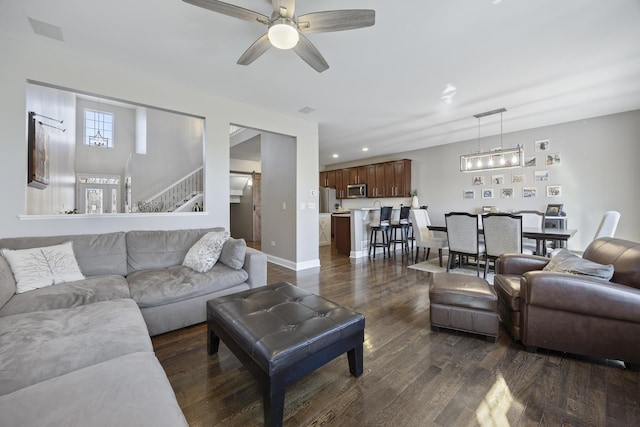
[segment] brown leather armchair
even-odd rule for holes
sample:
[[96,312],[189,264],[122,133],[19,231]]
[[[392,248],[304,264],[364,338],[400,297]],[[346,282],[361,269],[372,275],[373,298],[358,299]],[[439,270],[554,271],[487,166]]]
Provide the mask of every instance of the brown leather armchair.
[[499,310],[503,323],[514,339],[520,339],[529,351],[535,351],[538,347],[578,354],[625,361],[626,366],[636,370],[640,369],[640,243],[614,238],[603,238],[592,241],[584,253],[583,258],[601,264],[614,264],[614,273],[611,281],[585,276],[565,273],[542,271],[550,259],[536,256],[516,254],[506,254],[499,257],[496,264],[495,289],[498,296]]

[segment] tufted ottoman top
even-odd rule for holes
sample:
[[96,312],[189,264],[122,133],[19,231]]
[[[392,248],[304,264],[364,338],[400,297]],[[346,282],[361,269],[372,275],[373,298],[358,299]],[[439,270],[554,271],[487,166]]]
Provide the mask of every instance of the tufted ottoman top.
[[286,282],[283,282],[213,299],[207,302],[208,319],[213,320],[222,327],[265,372],[272,374],[281,370],[328,346],[364,329],[365,320],[363,315]]
[[478,277],[452,273],[438,273],[434,275],[429,292],[430,303],[452,306],[483,310],[493,312],[497,312],[497,296],[492,286],[485,280]]

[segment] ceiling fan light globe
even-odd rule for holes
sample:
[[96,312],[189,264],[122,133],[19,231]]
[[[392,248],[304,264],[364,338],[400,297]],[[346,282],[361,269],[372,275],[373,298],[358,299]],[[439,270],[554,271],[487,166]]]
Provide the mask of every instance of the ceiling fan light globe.
[[268,37],[271,44],[276,48],[285,50],[287,49],[291,49],[296,46],[299,40],[299,35],[298,30],[289,23],[285,21],[271,25],[268,31]]

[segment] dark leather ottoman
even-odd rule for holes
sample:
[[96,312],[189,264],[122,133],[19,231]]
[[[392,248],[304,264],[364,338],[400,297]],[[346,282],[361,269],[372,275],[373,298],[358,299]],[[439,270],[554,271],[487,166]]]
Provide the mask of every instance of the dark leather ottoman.
[[363,373],[363,348],[365,319],[362,315],[290,284],[283,282],[214,299],[207,301],[208,347],[209,354],[217,353],[220,338],[255,377],[264,390],[264,420],[266,426],[281,426],[283,421],[284,395],[287,386],[340,355],[347,352],[350,373],[357,377]]
[[437,331],[441,328],[453,329],[473,333],[485,335],[489,341],[495,342],[499,332],[499,322],[497,308],[497,297],[493,288],[486,280],[473,276],[449,273],[435,273],[433,277],[429,292],[430,302],[430,320],[432,330]]

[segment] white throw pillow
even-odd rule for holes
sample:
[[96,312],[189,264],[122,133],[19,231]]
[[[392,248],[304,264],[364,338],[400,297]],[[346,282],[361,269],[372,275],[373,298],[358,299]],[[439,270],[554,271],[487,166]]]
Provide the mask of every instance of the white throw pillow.
[[203,273],[209,271],[215,264],[219,258],[222,251],[223,246],[225,242],[230,236],[229,232],[225,231],[214,231],[207,233],[197,242],[190,248],[186,255],[182,265],[191,268],[196,271]]
[[78,265],[73,251],[72,242],[67,242],[62,244],[52,246],[19,250],[1,249],[2,254],[9,263],[16,282],[16,293],[21,293],[66,282],[81,280],[85,279]]

